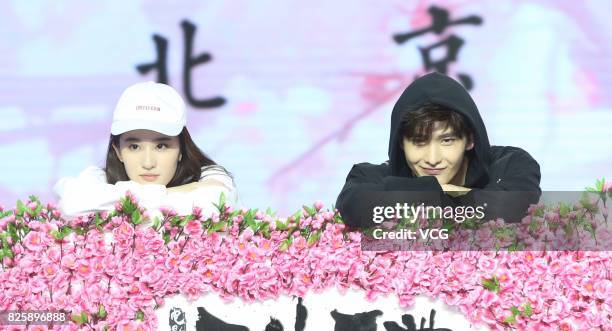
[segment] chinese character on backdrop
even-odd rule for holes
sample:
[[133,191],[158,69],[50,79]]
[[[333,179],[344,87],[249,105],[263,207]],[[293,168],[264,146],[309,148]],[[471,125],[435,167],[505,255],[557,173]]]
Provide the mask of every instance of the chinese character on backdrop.
[[[459,51],[464,43],[464,39],[452,34],[445,39],[426,47],[418,47],[421,55],[425,70],[428,71],[434,70],[441,73],[447,74],[450,62],[456,62]],[[461,19],[451,20],[447,10],[436,6],[432,6],[427,10],[432,19],[431,26],[411,32],[395,34],[393,36],[394,41],[398,44],[402,44],[413,38],[424,34],[430,32],[440,35],[450,26],[467,24],[474,25],[480,25],[484,22],[480,16],[472,15]],[[471,90],[473,86],[473,80],[468,74],[458,73],[457,76],[466,89]],[[432,50],[442,47],[445,51],[445,56],[440,59],[432,59]]]
[[[181,21],[181,27],[183,31],[184,45],[182,78],[185,97],[188,103],[195,108],[214,108],[219,107],[225,104],[226,100],[221,96],[205,99],[199,99],[194,96],[192,82],[192,69],[201,64],[203,64],[212,60],[211,54],[205,52],[198,55],[193,55],[194,38],[196,30],[196,26],[187,20]],[[169,84],[167,65],[167,56],[168,40],[162,36],[154,33],[153,38],[156,48],[157,58],[155,62],[146,64],[140,64],[135,67],[140,74],[144,75],[154,69],[157,73],[157,82],[167,84]]]

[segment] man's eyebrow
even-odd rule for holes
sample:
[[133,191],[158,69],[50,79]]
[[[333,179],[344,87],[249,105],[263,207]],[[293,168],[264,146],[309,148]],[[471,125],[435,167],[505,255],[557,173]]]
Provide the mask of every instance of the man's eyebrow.
[[448,132],[450,133],[445,133],[440,135],[439,138],[440,139],[456,138],[458,136],[453,132]]

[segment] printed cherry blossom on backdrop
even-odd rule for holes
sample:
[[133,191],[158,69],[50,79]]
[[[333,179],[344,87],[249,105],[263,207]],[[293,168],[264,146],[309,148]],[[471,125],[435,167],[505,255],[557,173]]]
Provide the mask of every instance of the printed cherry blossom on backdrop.
[[189,102],[188,125],[200,148],[233,173],[244,205],[290,212],[306,201],[320,200],[333,203],[353,162],[384,162],[386,157],[390,113],[395,100],[414,77],[432,69],[444,71],[468,85],[484,117],[492,144],[521,146],[541,163],[543,190],[581,190],[594,173],[611,178],[612,153],[609,147],[609,126],[612,121],[612,75],[608,74],[612,48],[612,28],[608,15],[612,8],[608,1],[573,2],[545,1],[338,1],[223,1],[219,0],[170,2],[162,1],[11,1],[0,2],[0,156],[0,202],[10,206],[19,198],[34,193],[45,201],[53,201],[51,187],[62,176],[75,176],[88,165],[102,165],[114,103],[126,85],[145,80],[164,80],[175,86]]

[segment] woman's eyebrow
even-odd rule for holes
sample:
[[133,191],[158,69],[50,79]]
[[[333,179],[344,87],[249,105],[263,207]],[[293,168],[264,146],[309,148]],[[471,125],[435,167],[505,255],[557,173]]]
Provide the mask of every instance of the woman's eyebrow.
[[140,142],[141,140],[135,137],[127,137],[129,138],[125,138],[125,142]]
[[169,141],[172,139],[169,137],[160,137],[153,140],[156,142],[164,142]]
[[[171,140],[171,138],[169,137],[159,137],[152,140],[155,142],[166,142]],[[128,142],[141,142],[142,140],[138,138],[134,137],[128,137],[123,140],[127,143]]]

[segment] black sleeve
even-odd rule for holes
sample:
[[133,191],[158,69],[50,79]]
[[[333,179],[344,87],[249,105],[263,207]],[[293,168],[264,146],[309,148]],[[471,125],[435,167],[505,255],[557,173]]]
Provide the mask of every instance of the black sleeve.
[[521,149],[517,149],[518,151],[512,154],[508,160],[502,175],[490,178],[489,182],[483,189],[473,189],[466,195],[459,197],[459,204],[479,206],[486,204],[485,213],[485,218],[489,220],[497,218],[502,218],[507,222],[519,222],[525,215],[530,204],[534,204],[538,202],[541,195],[541,190],[539,185],[541,176],[539,164],[525,151]]
[[[336,201],[336,207],[340,212],[346,224],[351,227],[365,228],[375,225],[372,219],[372,211],[374,206],[394,205],[398,202],[413,202],[417,203],[424,202],[432,202],[432,198],[437,201],[443,191],[435,177],[431,176],[418,177],[414,178],[391,176],[383,176],[373,165],[365,166],[360,164],[353,166],[347,177],[346,182]],[[390,194],[392,192],[398,194]]]

